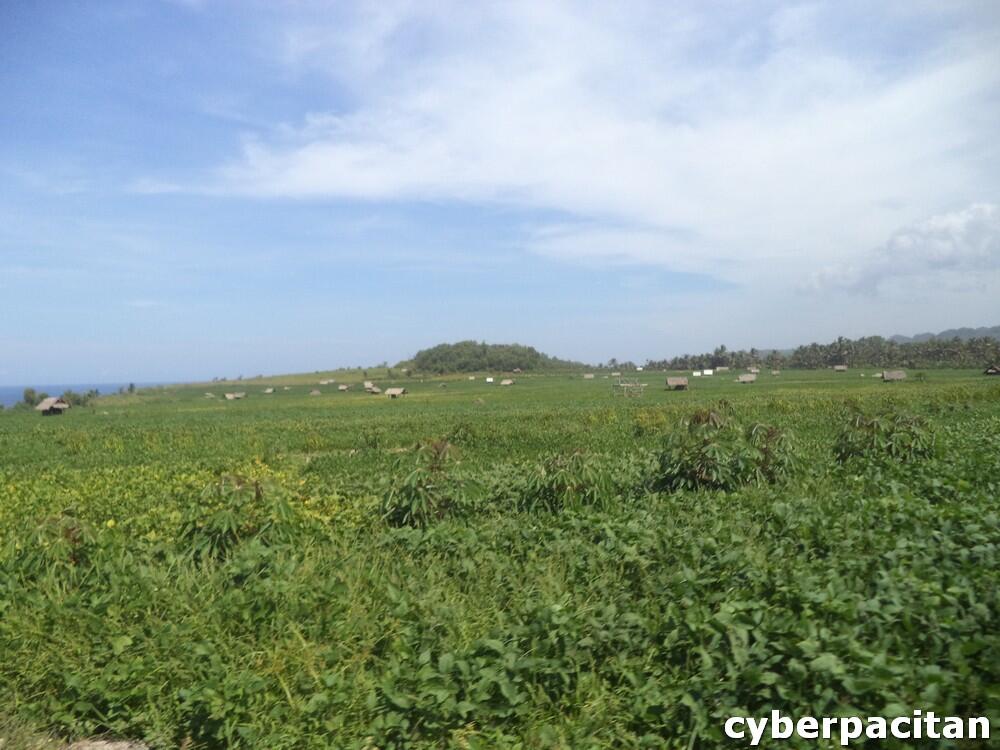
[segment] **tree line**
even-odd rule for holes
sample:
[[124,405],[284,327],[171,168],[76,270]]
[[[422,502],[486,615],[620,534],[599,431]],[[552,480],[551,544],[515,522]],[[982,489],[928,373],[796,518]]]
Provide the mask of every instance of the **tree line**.
[[693,355],[689,354],[660,360],[648,360],[646,366],[652,369],[678,370],[712,368],[722,366],[741,368],[760,366],[769,368],[816,369],[842,365],[854,367],[949,368],[978,368],[1000,363],[1000,341],[989,337],[938,339],[915,342],[901,343],[878,336],[853,339],[840,337],[828,344],[813,343],[800,346],[788,352],[755,349],[730,351],[724,346],[717,347],[713,352]]

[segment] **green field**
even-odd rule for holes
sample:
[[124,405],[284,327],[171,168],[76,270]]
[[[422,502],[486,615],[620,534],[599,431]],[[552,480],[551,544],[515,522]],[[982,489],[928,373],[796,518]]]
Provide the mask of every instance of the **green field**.
[[[704,748],[737,746],[721,734],[729,715],[887,715],[921,710],[1000,719],[1000,383],[975,371],[932,370],[901,383],[881,383],[868,371],[788,371],[739,386],[733,372],[691,380],[691,391],[667,392],[663,373],[639,373],[649,386],[641,399],[613,397],[609,379],[582,380],[579,374],[519,375],[510,389],[465,377],[370,379],[410,390],[396,401],[360,392],[361,373],[337,373],[160,389],[104,398],[51,419],[18,409],[0,413],[0,728],[0,734],[144,739],[154,747],[367,748]],[[348,394],[315,382],[329,377],[356,384]],[[223,392],[246,391],[245,400],[224,401]]]

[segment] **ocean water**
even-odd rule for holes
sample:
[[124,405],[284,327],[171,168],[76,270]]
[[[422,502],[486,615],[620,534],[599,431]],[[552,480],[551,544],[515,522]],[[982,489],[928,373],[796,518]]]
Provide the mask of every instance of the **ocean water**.
[[[5,408],[9,408],[23,399],[23,392],[26,387],[32,387],[38,392],[44,392],[51,396],[58,396],[68,390],[72,390],[78,393],[84,393],[92,389],[97,389],[102,394],[109,394],[117,392],[120,387],[128,387],[128,383],[106,383],[98,384],[89,383],[83,384],[32,385],[28,386],[0,386],[0,404]],[[136,387],[146,387],[154,384],[142,384],[136,383]]]

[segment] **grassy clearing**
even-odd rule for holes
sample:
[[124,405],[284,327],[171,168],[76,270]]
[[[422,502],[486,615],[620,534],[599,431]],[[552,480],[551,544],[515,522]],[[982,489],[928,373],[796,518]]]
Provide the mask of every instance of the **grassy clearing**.
[[996,584],[1000,530],[1000,387],[973,372],[932,371],[924,382],[885,384],[850,373],[788,371],[743,387],[726,376],[697,379],[689,392],[662,391],[663,374],[645,373],[650,389],[641,401],[612,398],[609,381],[561,375],[523,376],[508,390],[461,378],[396,380],[411,392],[399,401],[317,385],[324,394],[310,398],[308,380],[265,397],[262,384],[244,382],[245,401],[206,400],[233,387],[170,388],[105,400],[53,420],[15,412],[0,417],[0,714],[62,736],[117,735],[165,747],[708,747],[723,746],[722,719],[731,714],[905,713],[917,707],[943,714],[1000,716],[1000,599]]

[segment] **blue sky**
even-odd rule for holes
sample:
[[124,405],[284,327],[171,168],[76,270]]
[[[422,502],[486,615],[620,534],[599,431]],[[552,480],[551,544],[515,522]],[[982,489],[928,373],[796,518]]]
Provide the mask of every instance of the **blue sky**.
[[0,383],[179,379],[301,371],[401,359],[430,344],[463,338],[524,342],[556,355],[590,361],[655,358],[715,347],[781,347],[838,336],[903,333],[1000,322],[1000,6],[993,2],[627,3],[236,2],[100,2],[3,3],[0,15]]

